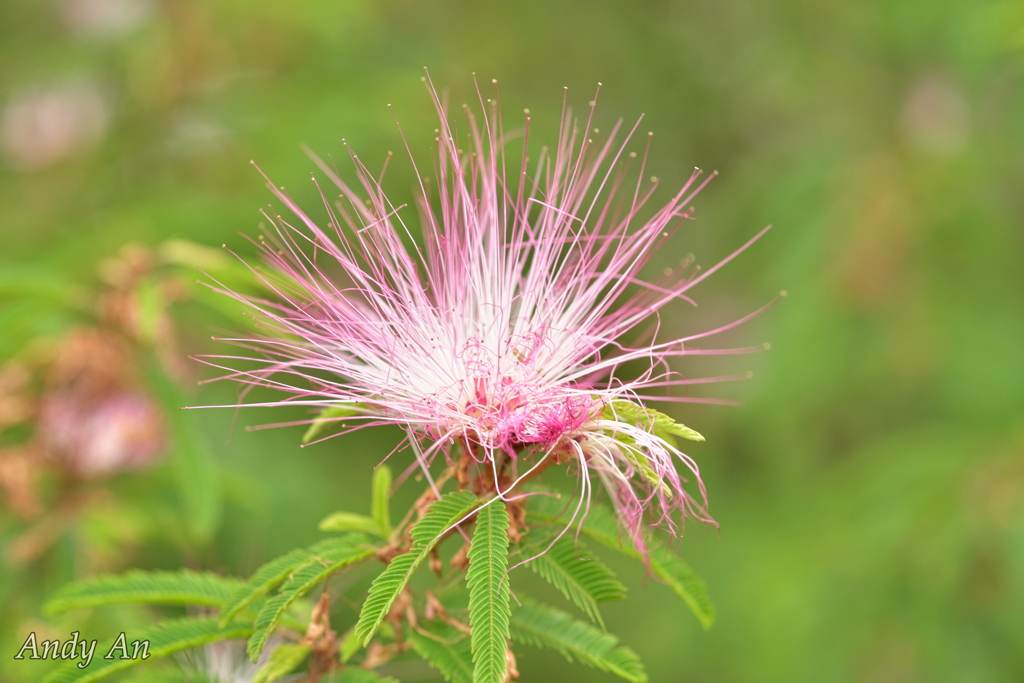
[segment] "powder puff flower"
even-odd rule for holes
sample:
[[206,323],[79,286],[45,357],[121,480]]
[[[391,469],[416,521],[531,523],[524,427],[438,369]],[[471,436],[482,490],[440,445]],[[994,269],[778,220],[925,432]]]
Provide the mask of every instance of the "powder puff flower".
[[[183,652],[179,657],[179,663],[186,674],[188,680],[196,680],[211,683],[251,683],[259,670],[269,658],[265,653],[258,663],[253,663],[246,654],[244,641],[226,640],[208,644],[201,648]],[[273,652],[276,639],[272,639],[265,652]],[[291,675],[283,679],[276,679],[286,681],[296,681],[299,676]]]
[[[279,401],[249,404],[317,406],[350,430],[381,424],[399,424],[429,481],[431,463],[458,451],[476,462],[490,490],[506,498],[519,482],[553,463],[570,463],[579,471],[578,515],[590,501],[592,477],[604,485],[631,539],[642,549],[644,520],[673,530],[686,515],[708,521],[706,492],[696,463],[676,446],[671,434],[702,440],[701,436],[643,405],[648,401],[719,402],[669,394],[667,388],[733,378],[684,379],[670,368],[669,359],[683,356],[736,353],[761,349],[697,349],[691,343],[735,327],[756,313],[713,330],[681,338],[659,339],[659,310],[692,301],[687,293],[764,233],[706,272],[684,266],[655,281],[642,278],[640,270],[691,214],[690,201],[710,179],[698,170],[665,203],[645,211],[658,183],[644,180],[647,155],[628,151],[640,122],[628,129],[619,122],[603,135],[593,127],[593,103],[582,127],[564,103],[557,148],[529,160],[530,115],[516,135],[505,135],[497,100],[481,100],[482,116],[465,107],[467,129],[457,133],[432,85],[428,87],[439,115],[434,182],[420,174],[418,205],[422,237],[417,241],[405,222],[407,212],[390,202],[374,174],[351,152],[357,184],[345,182],[333,166],[314,158],[336,199],[314,178],[323,201],[322,219],[316,220],[278,187],[269,187],[296,220],[264,213],[269,225],[259,243],[269,268],[253,271],[274,296],[266,299],[227,292],[253,308],[266,336],[231,340],[248,354],[206,357],[208,363],[230,371],[225,377],[289,394]],[[695,492],[688,491],[676,467],[677,460],[695,481]],[[640,329],[639,341],[627,345],[622,338]]]

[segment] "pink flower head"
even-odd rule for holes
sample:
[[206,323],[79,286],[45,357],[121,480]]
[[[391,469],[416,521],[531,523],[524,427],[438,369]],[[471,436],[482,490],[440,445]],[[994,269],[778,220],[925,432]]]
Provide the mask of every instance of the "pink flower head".
[[[641,278],[641,268],[691,214],[690,201],[710,179],[697,170],[668,201],[640,217],[658,183],[645,180],[646,151],[639,157],[628,149],[640,123],[627,130],[619,121],[603,136],[593,125],[593,104],[583,127],[564,104],[557,149],[527,158],[530,116],[516,135],[505,135],[496,101],[481,99],[482,118],[465,108],[468,124],[460,140],[431,84],[439,121],[434,182],[420,175],[419,209],[422,239],[417,242],[404,222],[403,207],[391,205],[374,174],[352,153],[357,184],[348,184],[329,164],[314,160],[339,195],[334,202],[315,178],[323,200],[322,219],[315,220],[278,187],[269,187],[297,220],[264,213],[270,227],[259,242],[270,268],[253,272],[277,296],[271,301],[227,292],[253,307],[268,334],[258,339],[228,339],[255,354],[211,357],[207,362],[230,371],[229,378],[289,394],[275,403],[351,409],[334,413],[350,430],[387,423],[402,425],[427,479],[432,461],[459,443],[479,462],[509,464],[512,483],[501,484],[494,465],[494,489],[502,496],[541,465],[570,461],[579,466],[581,493],[576,511],[589,502],[592,476],[604,483],[626,529],[641,549],[644,517],[674,531],[680,518],[690,515],[708,521],[705,490],[697,466],[657,425],[665,416],[641,407],[644,401],[718,402],[713,400],[662,395],[666,388],[727,378],[684,379],[670,369],[668,359],[685,355],[745,352],[759,349],[694,349],[689,343],[734,327],[751,316],[710,331],[678,339],[658,340],[658,312],[668,304],[693,303],[686,293],[758,238],[707,271],[673,272],[656,282]],[[699,497],[688,492],[674,464],[678,459],[694,477]],[[627,347],[621,337],[646,323],[645,341]],[[640,376],[623,375],[627,362]]]

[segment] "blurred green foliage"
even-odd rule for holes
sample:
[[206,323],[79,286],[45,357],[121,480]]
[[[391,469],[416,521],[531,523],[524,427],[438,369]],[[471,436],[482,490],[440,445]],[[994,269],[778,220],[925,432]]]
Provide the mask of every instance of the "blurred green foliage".
[[[498,79],[507,122],[529,106],[537,138],[553,144],[564,85],[570,102],[583,109],[600,81],[598,125],[640,116],[654,135],[648,167],[669,187],[680,184],[695,164],[722,172],[697,201],[697,220],[659,256],[658,269],[691,251],[707,267],[770,221],[776,226],[760,243],[698,289],[699,309],[680,306],[663,323],[681,332],[732,320],[786,289],[790,297],[729,337],[739,346],[770,341],[773,350],[755,357],[692,360],[679,368],[696,376],[755,369],[753,381],[712,388],[715,395],[744,399],[743,408],[700,407],[669,411],[708,438],[689,449],[703,466],[720,535],[692,525],[680,547],[708,583],[720,615],[709,633],[636,572],[621,571],[631,598],[606,609],[608,626],[642,656],[653,681],[1018,681],[1024,674],[1024,365],[1018,356],[1024,332],[1024,5],[1015,0],[858,2],[787,0],[496,3],[383,1],[7,0],[0,8],[0,330],[0,358],[22,359],[79,325],[95,325],[104,264],[130,243],[153,249],[172,238],[251,254],[239,232],[253,234],[268,196],[249,159],[301,199],[315,200],[300,143],[341,160],[343,136],[371,167],[396,151],[387,180],[395,202],[411,199],[414,179],[387,103],[422,165],[429,165],[433,115],[419,80],[423,64],[455,103],[476,97],[470,74]],[[136,612],[99,611],[47,621],[38,610],[45,596],[70,578],[105,569],[190,566],[245,574],[279,551],[320,538],[315,524],[333,509],[367,509],[371,469],[397,442],[397,433],[383,428],[300,449],[301,427],[249,432],[243,426],[305,418],[305,414],[254,410],[173,413],[173,451],[161,465],[90,485],[89,504],[34,523],[0,509],[0,680],[35,682],[43,669],[11,659],[27,633],[129,630]],[[166,265],[189,292],[178,301],[147,299],[174,322],[181,355],[211,350],[210,334],[248,324],[214,309],[216,296],[188,283],[201,276],[184,265]],[[233,403],[232,387],[188,388],[208,371],[190,363],[166,405]],[[525,681],[566,680],[580,672],[555,656],[530,652],[518,661]],[[137,328],[140,367],[160,345]],[[24,538],[46,537],[42,552],[25,561]],[[28,437],[14,428],[3,434],[5,450]]]

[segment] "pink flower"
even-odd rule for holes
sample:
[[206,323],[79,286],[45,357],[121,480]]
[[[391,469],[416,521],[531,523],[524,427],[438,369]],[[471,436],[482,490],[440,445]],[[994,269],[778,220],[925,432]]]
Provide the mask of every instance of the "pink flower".
[[[641,406],[645,401],[720,402],[658,393],[669,387],[735,378],[682,379],[668,361],[680,356],[735,353],[761,349],[695,349],[690,343],[734,327],[757,313],[716,329],[680,339],[659,339],[658,311],[670,304],[693,303],[686,293],[762,235],[705,272],[674,272],[654,282],[639,275],[655,251],[691,216],[690,201],[710,179],[697,170],[669,200],[641,216],[658,184],[645,181],[646,156],[628,150],[640,122],[626,130],[619,121],[605,136],[593,127],[593,105],[582,127],[564,105],[557,148],[527,159],[530,118],[516,135],[506,135],[496,101],[483,102],[483,120],[466,107],[467,127],[461,135],[454,129],[436,92],[429,86],[440,119],[433,181],[421,176],[418,206],[423,239],[416,243],[401,207],[392,206],[372,172],[352,153],[357,183],[350,186],[325,162],[315,161],[340,196],[334,203],[322,189],[322,219],[315,220],[273,183],[270,189],[298,221],[265,214],[270,227],[259,243],[270,268],[253,271],[276,296],[271,301],[227,292],[254,307],[265,337],[228,340],[248,351],[244,356],[209,356],[206,362],[231,372],[225,377],[289,394],[274,403],[350,409],[335,416],[351,430],[379,424],[400,424],[426,476],[435,458],[460,444],[495,477],[493,489],[505,496],[519,481],[552,462],[574,461],[581,475],[577,513],[590,502],[591,476],[601,480],[634,542],[641,548],[644,517],[673,531],[683,516],[708,520],[705,491],[696,463],[673,444],[664,429],[666,417]],[[621,337],[646,323],[645,342],[627,347]],[[692,494],[675,468],[680,461],[697,484]],[[641,369],[639,376],[626,376],[626,365]],[[500,481],[498,472],[508,465],[510,477]],[[703,438],[679,426],[690,438]]]
[[72,470],[84,477],[106,476],[117,471],[144,467],[151,464],[165,449],[164,426],[157,407],[138,390],[124,390],[84,402],[81,396],[69,393],[55,394],[47,398],[42,407],[40,417],[41,432],[48,450],[58,454]]

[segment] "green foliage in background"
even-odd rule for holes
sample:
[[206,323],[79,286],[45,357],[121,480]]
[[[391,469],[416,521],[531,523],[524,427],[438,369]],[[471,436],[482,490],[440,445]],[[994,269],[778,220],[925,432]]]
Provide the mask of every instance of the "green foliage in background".
[[[396,204],[412,198],[413,173],[402,157],[389,102],[419,160],[428,164],[433,116],[418,79],[425,64],[455,104],[475,98],[470,73],[498,80],[507,121],[530,107],[539,138],[553,139],[563,90],[577,107],[590,100],[599,80],[598,126],[641,115],[654,134],[648,168],[671,186],[697,165],[721,171],[697,202],[696,220],[651,265],[672,268],[689,253],[710,265],[766,223],[776,226],[737,267],[721,270],[697,293],[700,307],[664,317],[661,325],[683,333],[730,320],[786,289],[791,296],[731,336],[741,346],[771,341],[772,351],[755,357],[694,359],[677,369],[692,374],[755,372],[753,380],[712,389],[744,406],[665,409],[709,439],[686,447],[702,467],[720,534],[690,525],[681,544],[690,567],[671,554],[652,557],[649,573],[622,555],[597,511],[584,524],[582,557],[599,547],[611,576],[565,578],[552,563],[512,572],[513,581],[565,611],[512,601],[508,625],[512,640],[532,645],[517,661],[524,681],[571,680],[590,662],[589,680],[617,680],[641,658],[650,681],[1017,681],[1024,675],[1024,367],[1017,355],[1024,332],[1024,205],[1024,12],[1015,0],[820,2],[515,2],[142,2],[105,16],[98,2],[9,0],[0,7],[0,357],[30,368],[72,330],[99,325],[98,298],[132,243],[150,255],[132,289],[131,366],[168,419],[169,444],[162,460],[148,468],[66,486],[47,469],[35,517],[17,513],[6,488],[0,495],[0,680],[35,683],[50,673],[52,663],[13,661],[28,632],[65,639],[74,630],[106,643],[123,629],[136,639],[161,618],[178,625],[154,637],[163,649],[231,633],[245,640],[263,613],[309,560],[324,533],[362,533],[371,545],[390,536],[393,522],[371,507],[370,472],[401,437],[385,428],[301,447],[302,427],[247,431],[246,427],[313,416],[176,410],[179,406],[234,403],[231,388],[195,383],[214,374],[195,364],[171,374],[162,360],[163,320],[173,321],[178,358],[211,350],[210,336],[230,336],[245,322],[233,301],[194,283],[208,273],[236,290],[253,281],[219,245],[247,256],[267,196],[250,158],[301,201],[315,198],[301,144],[342,161],[344,137],[370,166],[396,151],[388,172]],[[174,573],[185,566],[177,602],[164,584],[120,588],[128,604],[43,613],[45,599],[89,600],[90,578],[141,568]],[[470,644],[449,623],[428,620],[412,638],[413,649],[452,680],[468,680],[474,667]],[[76,120],[29,127],[10,112],[52,101],[70,103]],[[209,604],[212,576],[250,577],[213,618],[180,606]],[[345,595],[364,596],[374,578],[363,561],[332,578]],[[315,605],[315,590],[283,607],[278,627],[304,629]],[[2,425],[0,463],[33,439],[24,424]],[[341,601],[331,615],[339,623],[357,624],[359,607]],[[309,655],[276,644],[279,672]],[[79,597],[56,590],[78,578]],[[339,508],[360,516],[324,518]]]

